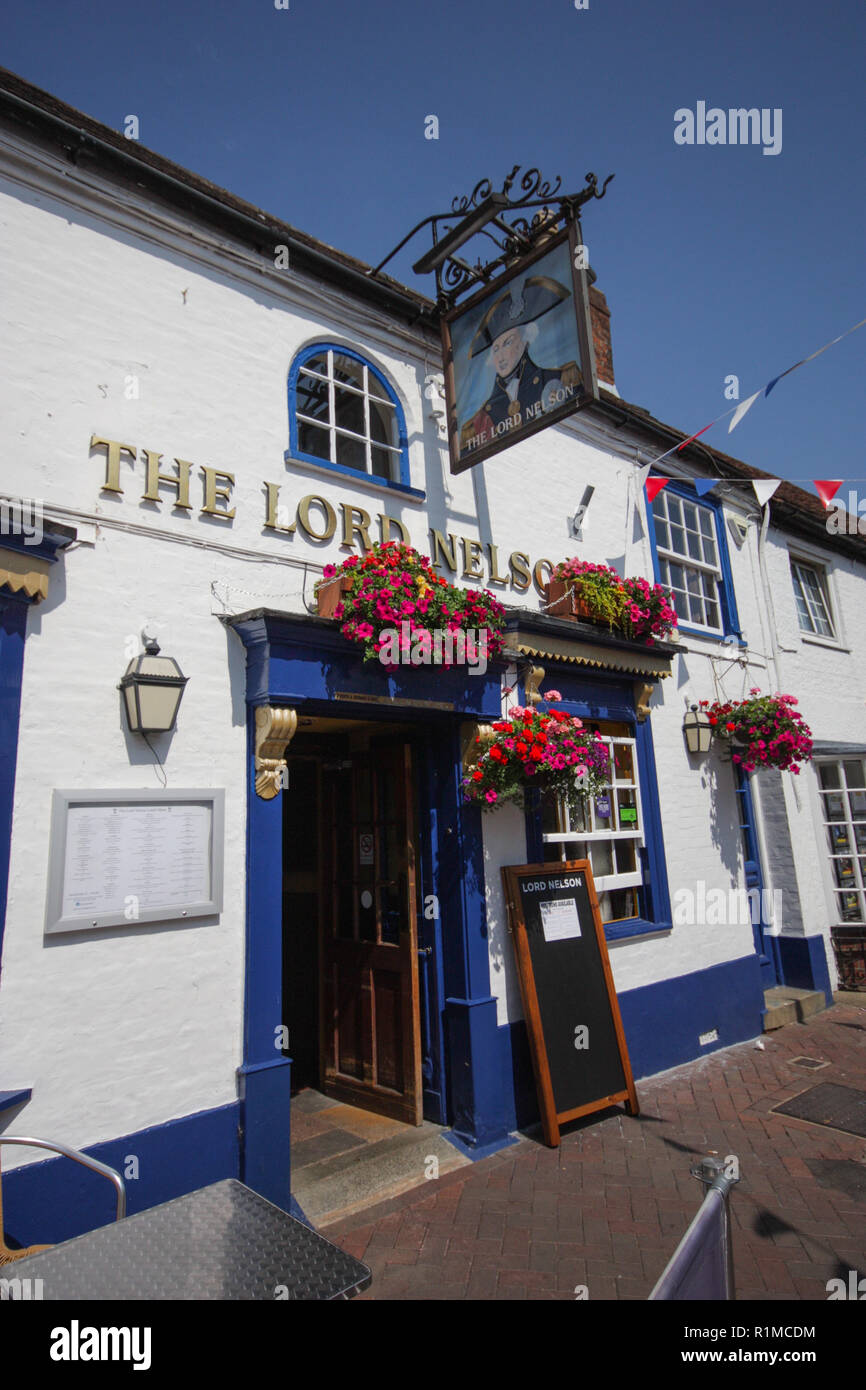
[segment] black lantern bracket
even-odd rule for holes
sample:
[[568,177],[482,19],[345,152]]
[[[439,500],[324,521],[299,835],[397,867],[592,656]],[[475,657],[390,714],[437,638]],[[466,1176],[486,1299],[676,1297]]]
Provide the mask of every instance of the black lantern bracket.
[[[460,299],[481,284],[486,285],[499,272],[527,254],[573,221],[577,224],[581,207],[593,199],[602,199],[614,175],[607,176],[599,191],[597,176],[592,172],[585,174],[586,187],[573,194],[561,194],[562,177],[547,182],[538,169],[530,168],[523,175],[511,196],[521,165],[515,165],[499,191],[494,191],[490,179],[481,179],[468,196],[454,198],[450,212],[433,214],[419,222],[367,276],[374,280],[388,263],[425,227],[431,227],[432,246],[412,267],[414,274],[436,273],[437,308],[441,314],[452,310]],[[485,261],[479,253],[474,263],[456,253],[473,240],[484,237],[494,244],[499,254]]]

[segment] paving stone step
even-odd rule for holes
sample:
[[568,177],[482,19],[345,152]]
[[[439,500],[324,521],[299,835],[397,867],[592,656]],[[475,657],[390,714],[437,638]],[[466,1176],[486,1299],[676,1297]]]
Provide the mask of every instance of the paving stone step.
[[823,992],[800,989],[788,986],[776,986],[764,992],[765,1007],[766,1011],[763,1026],[765,1033],[796,1022],[802,1022],[827,1008]]

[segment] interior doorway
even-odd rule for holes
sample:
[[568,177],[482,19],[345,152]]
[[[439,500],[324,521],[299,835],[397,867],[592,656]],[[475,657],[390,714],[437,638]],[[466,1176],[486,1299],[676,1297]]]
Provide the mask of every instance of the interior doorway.
[[354,720],[315,718],[301,724],[288,760],[289,785],[284,795],[283,896],[283,995],[289,1054],[293,1060],[293,1092],[311,1086],[331,1097],[417,1126],[422,1120],[422,1068],[418,965],[419,870],[416,751],[409,727]]

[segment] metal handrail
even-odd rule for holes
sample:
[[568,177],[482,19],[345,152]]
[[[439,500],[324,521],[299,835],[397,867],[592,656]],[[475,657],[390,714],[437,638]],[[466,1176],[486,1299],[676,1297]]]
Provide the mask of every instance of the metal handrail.
[[724,1176],[724,1165],[716,1158],[705,1158],[702,1162],[691,1169],[691,1174],[704,1184],[705,1195],[701,1205],[649,1296],[649,1301],[667,1301],[688,1298],[689,1294],[684,1292],[696,1266],[700,1269],[700,1261],[716,1228],[721,1227],[720,1241],[724,1263],[724,1300],[735,1300],[735,1292],[729,1194],[740,1178]]
[[10,1144],[47,1149],[69,1158],[109,1179],[115,1187],[117,1193],[116,1218],[117,1222],[126,1216],[126,1191],[123,1179],[116,1170],[96,1159],[80,1151],[62,1143],[31,1137],[17,1137],[0,1135],[0,1144]]

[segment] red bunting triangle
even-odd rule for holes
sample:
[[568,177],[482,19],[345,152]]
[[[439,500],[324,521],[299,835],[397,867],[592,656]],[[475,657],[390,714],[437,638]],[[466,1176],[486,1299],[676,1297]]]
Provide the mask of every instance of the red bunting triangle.
[[665,477],[656,477],[648,479],[645,485],[648,499],[651,502],[666,485],[669,479]]
[[842,485],[842,480],[813,480],[817,492],[825,507],[828,508],[832,500]]

